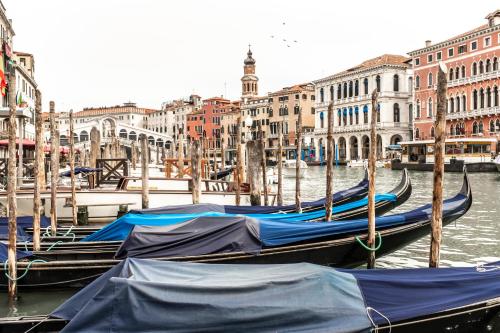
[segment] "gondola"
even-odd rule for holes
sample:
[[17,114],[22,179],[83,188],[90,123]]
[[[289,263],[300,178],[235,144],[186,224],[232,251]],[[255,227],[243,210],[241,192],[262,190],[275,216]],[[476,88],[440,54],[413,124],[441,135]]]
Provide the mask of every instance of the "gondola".
[[[359,243],[366,238],[366,220],[362,219],[358,220],[328,223],[294,223],[264,222],[241,216],[242,217],[221,218],[215,224],[210,217],[198,218],[180,225],[153,228],[149,227],[134,228],[128,239],[123,243],[115,256],[153,257],[159,260],[219,263],[273,264],[306,262],[335,267],[355,267],[366,261],[367,250]],[[94,279],[113,266],[119,263],[119,259],[98,259],[109,254],[98,251],[82,250],[82,256],[96,259],[82,260],[57,260],[44,263],[33,263],[23,279],[18,281],[19,288],[79,287]],[[378,235],[377,258],[397,250],[429,233],[432,207],[428,204],[405,213],[379,217],[376,220]],[[464,171],[464,181],[461,191],[454,197],[444,201],[443,226],[448,224],[464,215],[469,209],[472,203],[472,195],[467,174]],[[0,287],[5,288],[8,283],[4,273],[0,268]],[[23,273],[29,262],[18,262],[18,269]],[[273,229],[263,234],[262,226]],[[255,237],[255,228],[259,228],[260,238]],[[149,244],[141,244],[140,239],[148,239]],[[81,258],[74,250],[70,255]],[[54,258],[54,254],[49,252],[46,256]]]
[[0,332],[56,332],[64,329],[69,332],[88,331],[232,331],[258,332],[297,331],[346,332],[401,332],[410,333],[432,332],[479,333],[500,331],[500,261],[473,267],[356,270],[329,268],[305,263],[272,265],[232,265],[164,262],[145,259],[127,259],[66,301],[49,315],[5,320],[0,320]]

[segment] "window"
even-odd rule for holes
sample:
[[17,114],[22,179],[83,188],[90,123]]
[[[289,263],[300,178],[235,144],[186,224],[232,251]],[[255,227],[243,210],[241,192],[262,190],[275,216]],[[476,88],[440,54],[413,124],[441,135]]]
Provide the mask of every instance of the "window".
[[415,58],[414,62],[415,64],[415,66],[419,66],[420,62],[420,58]]
[[429,73],[428,76],[428,86],[429,88],[432,87],[433,83],[433,77],[432,73]]
[[442,52],[440,51],[436,53],[436,60],[442,60]]
[[300,96],[299,94],[295,94],[295,100],[299,100]]
[[381,90],[381,79],[379,75],[377,75],[376,78],[376,86],[377,92],[380,92]]
[[464,65],[461,67],[461,77],[464,78],[466,77],[466,69]]
[[484,47],[488,47],[491,46],[491,37],[485,37],[484,40]]
[[396,92],[400,91],[399,90],[399,77],[396,73],[393,78],[393,90]]
[[353,97],[353,83],[351,80],[349,83],[349,97]]
[[334,99],[334,86],[332,86],[334,85],[330,86],[330,100],[333,101]]
[[448,57],[453,57],[454,55],[454,48],[449,48],[448,51]]
[[415,131],[415,138],[417,138],[417,140],[420,136],[419,137],[419,132],[420,132],[418,128],[416,128]]
[[299,110],[300,110],[298,105],[297,104],[294,108],[294,113],[295,115],[299,114]]
[[415,88],[417,88],[417,90],[420,86],[420,80],[419,76],[416,76],[415,79]]
[[433,55],[432,54],[428,54],[427,57],[427,62],[430,63],[433,61]]
[[428,117],[432,117],[433,115],[433,103],[432,98],[429,98],[428,103]]
[[467,50],[467,48],[465,44],[463,45],[458,46],[458,54],[461,54],[466,52]]
[[393,107],[393,114],[395,124],[400,122],[400,111],[399,104],[397,103],[395,103]]
[[473,110],[476,110],[478,106],[478,94],[477,90],[474,90],[473,93]]
[[344,82],[343,87],[343,98],[347,98],[348,94],[348,91],[347,84],[348,83]]
[[354,96],[357,96],[355,97],[359,96],[359,80],[356,80],[354,84]]
[[430,132],[430,137],[433,138],[434,138],[435,134],[435,132],[434,127],[431,127]]
[[340,100],[341,98],[342,93],[342,89],[341,84],[338,84],[337,89],[337,99]]
[[455,69],[451,68],[449,70],[449,79],[450,81],[454,79],[454,70]]
[[364,94],[367,95],[368,93],[368,80],[366,77],[363,82],[364,86]]
[[472,66],[472,76],[478,75],[477,74],[477,63],[474,62]]
[[477,41],[472,41],[470,45],[471,45],[471,51],[476,50],[477,48]]
[[324,102],[324,89],[322,88],[320,88],[320,102]]
[[416,118],[420,118],[421,116],[421,105],[420,100],[417,100],[416,103]]

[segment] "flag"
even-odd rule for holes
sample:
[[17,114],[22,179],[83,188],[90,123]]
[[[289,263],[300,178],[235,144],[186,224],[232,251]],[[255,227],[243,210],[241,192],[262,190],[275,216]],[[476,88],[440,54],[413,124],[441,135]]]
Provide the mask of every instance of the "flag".
[[5,75],[4,58],[4,53],[0,51],[0,91],[3,97],[4,96],[6,95],[6,91],[7,83]]

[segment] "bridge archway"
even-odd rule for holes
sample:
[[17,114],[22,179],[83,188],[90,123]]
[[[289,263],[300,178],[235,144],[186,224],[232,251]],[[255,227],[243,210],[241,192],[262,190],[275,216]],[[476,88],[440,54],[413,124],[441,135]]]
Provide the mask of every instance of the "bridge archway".
[[149,136],[148,139],[149,146],[150,145],[155,145],[155,140],[153,136]]
[[122,138],[127,139],[128,135],[127,131],[124,129],[120,129],[119,133],[119,137]]
[[129,140],[136,141],[137,141],[137,135],[135,131],[130,131],[128,135]]
[[114,119],[110,118],[106,118],[102,120],[102,136],[105,137],[111,137],[115,136],[116,130],[116,123]]
[[89,135],[87,131],[85,130],[84,130],[80,132],[80,141],[82,142],[89,141]]

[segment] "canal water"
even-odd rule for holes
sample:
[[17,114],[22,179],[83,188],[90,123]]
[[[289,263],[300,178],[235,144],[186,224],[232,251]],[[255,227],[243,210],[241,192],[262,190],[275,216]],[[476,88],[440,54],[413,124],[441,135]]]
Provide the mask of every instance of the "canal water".
[[[441,252],[441,266],[475,265],[483,262],[500,261],[500,220],[498,216],[500,212],[500,173],[478,173],[469,175],[473,194],[473,205],[465,216],[444,228]],[[49,292],[22,292],[16,309],[9,310],[5,293],[0,295],[0,317],[45,314],[50,312],[67,298],[77,291],[53,291]],[[403,268],[426,267],[428,263],[429,237],[426,237],[388,256],[377,259],[377,268]],[[408,201],[390,213],[403,212],[432,201],[432,172],[410,172],[413,189],[412,195]],[[325,179],[326,167],[309,167],[306,175],[301,184],[303,201],[314,200],[324,196],[326,188]],[[359,182],[365,172],[360,168],[339,167],[334,169],[334,191],[351,187]],[[377,169],[377,179],[376,183],[377,193],[384,193],[394,188],[401,178],[401,172],[387,169]],[[462,186],[463,178],[462,174],[446,173],[444,179],[444,192],[445,198],[454,196]],[[284,200],[288,203],[294,203],[295,178],[287,178],[284,183]]]

